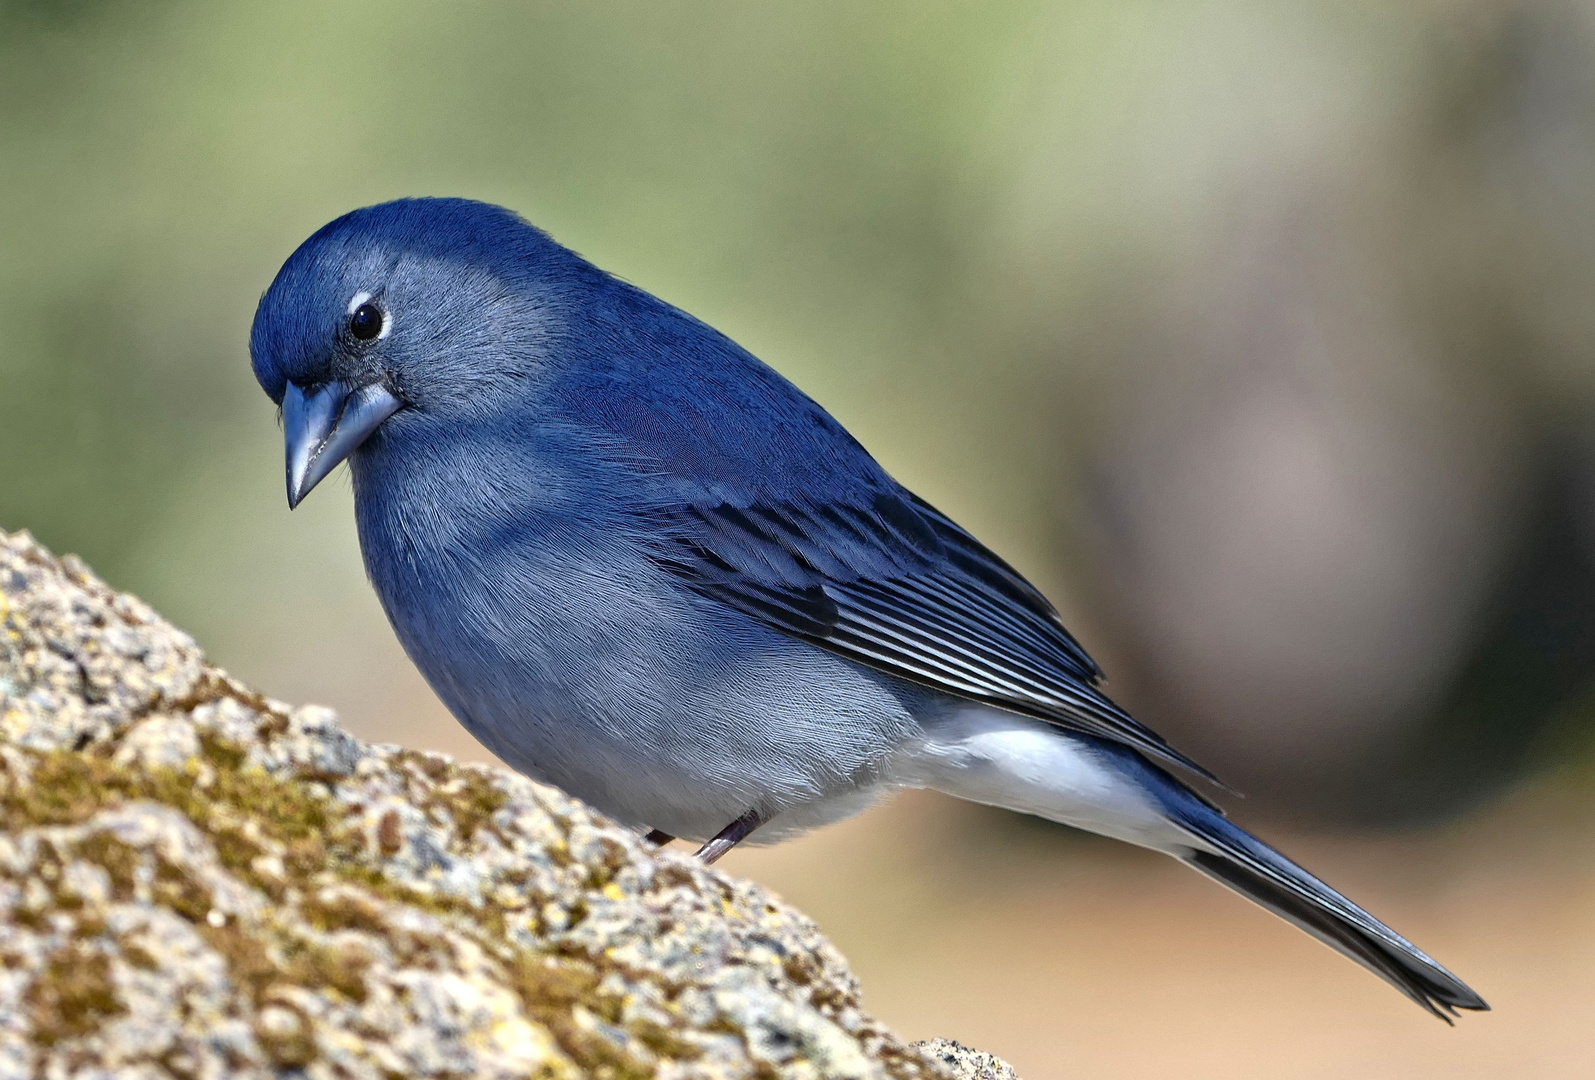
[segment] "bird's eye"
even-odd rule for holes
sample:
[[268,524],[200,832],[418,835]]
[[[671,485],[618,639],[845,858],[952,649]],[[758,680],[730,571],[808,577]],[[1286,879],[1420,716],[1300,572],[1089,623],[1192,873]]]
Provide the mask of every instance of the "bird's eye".
[[360,305],[350,316],[349,325],[350,333],[359,340],[371,340],[379,335],[383,327],[383,314],[377,306],[369,303]]

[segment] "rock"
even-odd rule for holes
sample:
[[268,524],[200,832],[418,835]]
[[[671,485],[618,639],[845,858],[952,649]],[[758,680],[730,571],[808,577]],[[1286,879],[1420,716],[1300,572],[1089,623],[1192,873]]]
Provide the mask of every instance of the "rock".
[[560,792],[511,773],[351,738],[328,709],[289,706],[256,693],[207,663],[195,643],[134,598],[110,590],[72,556],[57,560],[28,536],[0,534],[0,1077],[363,1077],[848,1078],[915,1080],[1013,1076],[999,1061],[943,1042],[922,1053],[866,1014],[847,964],[809,921],[761,887],[724,876],[679,852],[654,852],[642,839]]
[[1011,1066],[993,1055],[972,1049],[952,1040],[936,1039],[914,1044],[922,1053],[943,1065],[951,1076],[961,1080],[1018,1080]]

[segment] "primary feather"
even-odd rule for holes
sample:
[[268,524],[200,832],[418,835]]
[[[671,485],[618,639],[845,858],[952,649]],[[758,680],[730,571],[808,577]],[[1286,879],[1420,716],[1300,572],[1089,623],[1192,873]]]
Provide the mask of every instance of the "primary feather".
[[649,511],[659,564],[698,591],[781,630],[859,662],[960,697],[1006,707],[1087,734],[1119,742],[1212,779],[1210,774],[1118,707],[1097,688],[1100,670],[1063,626],[1051,604],[1006,563],[929,505],[899,489],[878,491],[867,504],[771,505],[758,502],[699,504]]

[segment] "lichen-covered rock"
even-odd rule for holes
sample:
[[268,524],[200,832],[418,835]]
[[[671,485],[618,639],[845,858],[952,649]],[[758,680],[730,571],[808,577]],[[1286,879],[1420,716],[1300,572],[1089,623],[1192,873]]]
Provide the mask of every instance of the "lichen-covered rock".
[[943,1080],[958,1073],[951,1058],[906,1045],[865,1013],[847,965],[810,922],[758,886],[730,879],[677,852],[661,852],[567,796],[513,774],[351,738],[325,708],[293,708],[255,693],[208,664],[194,642],[135,599],[106,588],[75,558],[56,559],[26,535],[0,534],[0,1077],[541,1077],[818,1077]]
[[923,1054],[932,1058],[944,1066],[955,1080],[1018,1080],[1015,1071],[1005,1062],[991,1054],[971,1049],[953,1040],[936,1039],[916,1044]]

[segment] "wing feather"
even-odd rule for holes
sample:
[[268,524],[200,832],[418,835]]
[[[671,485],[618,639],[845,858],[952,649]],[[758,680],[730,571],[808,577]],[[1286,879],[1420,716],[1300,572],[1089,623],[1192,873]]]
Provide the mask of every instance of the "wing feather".
[[656,563],[696,590],[780,630],[877,669],[966,698],[990,703],[1128,746],[1217,782],[1212,775],[1120,709],[1097,686],[1102,672],[1062,624],[1054,607],[1019,573],[940,512],[908,493],[877,491],[870,499],[821,506],[750,501],[740,506],[723,500],[651,510],[645,535],[653,539]]

